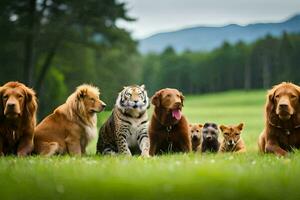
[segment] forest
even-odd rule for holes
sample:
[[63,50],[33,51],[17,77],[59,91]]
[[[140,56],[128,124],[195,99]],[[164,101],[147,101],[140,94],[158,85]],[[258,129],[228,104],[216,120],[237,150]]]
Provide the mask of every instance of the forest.
[[0,44],[0,84],[13,80],[22,82],[33,88],[37,93],[39,100],[39,118],[46,115],[59,105],[64,102],[67,96],[81,83],[90,83],[100,87],[102,98],[111,108],[117,95],[124,85],[137,84],[145,84],[151,96],[156,90],[166,87],[172,87],[180,89],[186,94],[199,94],[230,90],[270,88],[274,84],[284,81],[300,82],[300,58],[300,35],[284,33],[279,37],[268,35],[248,45],[242,41],[235,44],[231,44],[225,41],[222,46],[210,52],[192,52],[188,50],[182,53],[176,53],[172,47],[168,47],[161,54],[151,53],[145,55],[138,52],[138,41],[133,39],[130,32],[116,25],[117,20],[124,20],[134,23],[135,19],[128,16],[126,4],[115,0],[106,0],[100,1],[86,0],[84,6],[80,0],[53,0],[1,0],[0,5]]

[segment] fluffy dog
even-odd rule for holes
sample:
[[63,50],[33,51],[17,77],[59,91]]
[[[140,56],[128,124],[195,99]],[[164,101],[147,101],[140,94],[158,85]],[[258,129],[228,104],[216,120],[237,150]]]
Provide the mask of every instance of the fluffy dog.
[[24,156],[30,154],[33,149],[33,144],[34,130],[36,123],[37,100],[34,91],[23,84],[18,82],[7,82],[4,86],[0,88],[0,101],[1,99],[0,108],[0,155],[15,154],[19,156]]
[[192,150],[195,152],[201,151],[202,135],[202,129],[203,125],[199,124],[190,124],[189,127],[190,134],[192,146]]
[[228,126],[222,125],[221,124],[220,129],[223,135],[223,139],[220,148],[220,152],[239,152],[237,153],[245,152],[246,150],[244,142],[240,135],[241,135],[241,131],[243,130],[243,123],[238,124],[240,125],[234,126],[232,125]]
[[208,151],[211,152],[218,152],[220,144],[218,140],[219,132],[217,124],[213,123],[205,123],[202,130],[202,135],[203,139],[201,147],[201,151],[204,152]]
[[188,123],[186,119],[182,114],[182,109],[183,105],[184,97],[178,90],[174,89],[167,88],[156,92],[152,99],[152,104],[155,105],[148,132],[150,141],[150,155],[154,155],[165,152],[187,152],[191,151],[191,140],[189,134],[189,128]]
[[41,155],[50,156],[54,154],[63,154],[68,153],[71,155],[80,155],[85,153],[87,144],[97,135],[97,129],[96,125],[97,121],[97,113],[102,111],[106,105],[99,98],[99,89],[93,86],[84,84],[78,87],[74,93],[68,97],[67,101],[62,105],[55,109],[53,113],[46,117],[35,129],[35,152]]
[[283,82],[283,83],[274,86],[273,89],[269,90],[267,95],[267,99],[265,107],[265,127],[259,138],[258,142],[260,151],[266,153],[266,152],[273,153],[280,156],[285,156],[288,151],[292,151],[293,148],[300,149],[300,108],[299,101],[300,89],[297,85],[290,83]]

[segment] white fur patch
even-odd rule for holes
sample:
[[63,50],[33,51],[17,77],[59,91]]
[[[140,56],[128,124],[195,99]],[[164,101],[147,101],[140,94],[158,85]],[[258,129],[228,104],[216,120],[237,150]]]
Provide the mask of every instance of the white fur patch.
[[95,126],[91,127],[89,126],[85,126],[86,137],[87,137],[88,142],[89,142],[95,138],[96,138],[97,132],[97,127]]

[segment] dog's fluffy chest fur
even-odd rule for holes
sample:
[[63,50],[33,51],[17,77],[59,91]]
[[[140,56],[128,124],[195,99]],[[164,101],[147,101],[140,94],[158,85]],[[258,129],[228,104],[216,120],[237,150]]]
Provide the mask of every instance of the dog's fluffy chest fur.
[[93,121],[92,119],[93,123],[92,124],[88,124],[80,123],[80,127],[81,126],[83,130],[83,134],[81,136],[81,142],[82,144],[86,143],[87,144],[92,140],[95,138],[96,138],[97,132],[97,118],[96,113],[94,117],[93,115]]

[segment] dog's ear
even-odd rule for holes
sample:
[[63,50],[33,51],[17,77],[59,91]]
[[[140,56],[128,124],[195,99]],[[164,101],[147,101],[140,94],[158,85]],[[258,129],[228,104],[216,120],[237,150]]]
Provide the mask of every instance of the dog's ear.
[[274,100],[275,92],[277,90],[272,89],[268,91],[267,98],[267,106],[268,104],[270,108],[272,106],[273,108],[274,104]]
[[219,127],[222,132],[227,128],[225,125],[220,125]]
[[25,98],[25,113],[26,117],[30,120],[33,117],[35,117],[38,105],[37,104],[37,100],[36,95],[34,90],[30,88],[24,86]]
[[139,86],[141,87],[139,88],[143,88],[141,89],[145,90],[145,85],[143,84]]
[[266,98],[267,100],[266,101],[265,110],[267,118],[269,118],[270,115],[273,111],[274,113],[275,103],[275,93],[279,85],[274,86],[271,90],[270,89],[267,93],[267,98]]
[[77,95],[78,99],[81,99],[87,96],[87,89],[81,89],[78,93],[78,97]]
[[181,92],[180,93],[180,97],[182,105],[183,106],[185,105],[183,103],[185,98]]
[[204,126],[202,124],[198,124],[198,127],[201,128]]
[[237,126],[238,130],[242,131],[244,126],[244,125],[245,124],[241,123]]
[[154,106],[159,107],[161,103],[161,99],[162,91],[161,89],[160,91],[156,92],[152,98],[151,102]]

